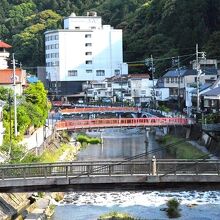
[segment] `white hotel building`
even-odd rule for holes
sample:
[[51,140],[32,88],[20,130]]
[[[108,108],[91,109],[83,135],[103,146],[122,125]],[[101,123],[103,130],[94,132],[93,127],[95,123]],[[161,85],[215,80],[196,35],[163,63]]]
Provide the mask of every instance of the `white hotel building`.
[[97,16],[96,12],[88,12],[86,16],[77,16],[73,13],[68,17],[64,19],[64,29],[45,31],[45,46],[46,66],[47,78],[49,82],[51,90],[55,91],[58,95],[70,95],[82,91],[82,83],[95,80],[104,80],[115,75],[128,74],[128,65],[123,62],[122,30],[114,29],[109,25],[102,25],[102,17]]

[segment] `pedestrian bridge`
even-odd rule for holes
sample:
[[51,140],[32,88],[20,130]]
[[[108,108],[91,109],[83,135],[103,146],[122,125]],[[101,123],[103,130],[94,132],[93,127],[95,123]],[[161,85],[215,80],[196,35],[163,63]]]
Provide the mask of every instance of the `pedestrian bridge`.
[[185,126],[191,124],[191,121],[186,118],[181,118],[177,117],[173,118],[157,118],[159,117],[153,118],[120,118],[100,119],[80,120],[68,120],[58,121],[55,126],[58,131],[61,130],[71,130],[82,129],[103,128],[109,128],[128,127],[149,127],[162,126],[160,127],[169,126]]
[[126,160],[116,161],[106,161],[102,162],[98,161],[86,162],[79,161],[62,163],[44,163],[9,165],[10,164],[0,165],[0,191],[3,192],[50,191],[89,190],[102,190],[109,189],[107,190],[124,189],[122,188],[129,189],[133,187],[134,190],[138,186],[142,188],[150,186],[151,187],[155,187],[162,184],[169,186],[173,184],[179,185],[183,184],[185,186],[197,183],[202,184],[220,184],[220,160],[175,160],[157,159],[149,160],[138,159],[131,161]]
[[91,113],[89,114],[98,113],[118,113],[137,112],[142,110],[137,107],[84,107],[82,108],[71,108],[61,109],[59,112],[62,114],[68,115],[69,114],[74,114]]

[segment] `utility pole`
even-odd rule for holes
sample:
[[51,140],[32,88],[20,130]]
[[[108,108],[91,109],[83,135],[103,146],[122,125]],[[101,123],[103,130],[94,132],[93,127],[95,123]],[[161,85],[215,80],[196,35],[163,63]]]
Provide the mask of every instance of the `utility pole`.
[[[197,106],[196,110],[197,108],[197,113],[201,112],[200,111],[200,97],[199,93],[200,81],[200,77],[202,73],[202,70],[200,69],[199,58],[206,59],[206,55],[205,52],[199,52],[198,49],[198,44],[196,44],[196,63],[197,79]],[[200,53],[202,56],[203,57],[199,57]]]
[[155,70],[154,65],[154,60],[152,54],[151,56],[151,66],[152,76],[152,80],[153,86],[152,84],[153,88],[153,108],[155,108],[155,93],[154,78],[154,74]]
[[155,108],[155,92],[154,77],[155,68],[154,65],[154,60],[152,55],[151,54],[151,58],[149,58],[145,59],[145,65],[148,66],[150,71],[151,71],[152,77],[152,100],[153,108]]
[[16,91],[16,72],[14,53],[12,54],[13,58],[13,80],[14,96],[14,134],[16,138],[17,135],[17,106]]
[[12,101],[10,93],[10,90],[8,96],[9,111],[9,115],[10,119],[9,117],[10,122],[8,123],[10,123],[9,126],[9,132],[10,140],[9,153],[8,151],[9,158],[11,158],[12,144],[12,131],[11,116],[11,105]]
[[178,55],[177,60],[174,56],[172,59],[172,65],[175,66],[177,65],[178,79],[178,108],[180,111],[181,106],[180,91],[180,77],[181,79],[180,72],[180,58]]

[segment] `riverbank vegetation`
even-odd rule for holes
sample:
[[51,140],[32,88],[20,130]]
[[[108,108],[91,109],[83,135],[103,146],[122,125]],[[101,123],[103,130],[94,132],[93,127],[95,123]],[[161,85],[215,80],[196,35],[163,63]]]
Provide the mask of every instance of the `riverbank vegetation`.
[[[188,143],[185,141],[180,142],[183,139],[175,137],[171,135],[166,135],[159,141],[163,144],[161,145],[167,146],[167,150],[169,154],[177,159],[195,159],[204,158],[208,158],[208,155],[199,150],[189,143]],[[170,146],[169,145],[169,144],[173,144],[171,143],[177,143]]]
[[78,134],[76,138],[76,141],[80,142],[82,145],[83,143],[90,144],[97,144],[101,143],[101,139],[96,137],[91,137],[85,134]]
[[3,109],[3,123],[5,130],[4,139],[3,144],[0,149],[3,153],[8,154],[9,160],[14,163],[23,160],[27,162],[35,162],[38,160],[28,152],[25,146],[18,145],[23,138],[25,134],[30,134],[34,132],[34,130],[42,126],[46,126],[46,120],[48,116],[48,112],[50,108],[50,105],[47,99],[47,92],[44,87],[43,83],[38,82],[30,85],[24,90],[23,96],[17,97],[18,106],[17,104],[17,129],[19,135],[15,136],[14,131],[14,117],[13,98],[13,91],[10,89],[6,89],[0,86],[1,99],[6,103]]
[[111,213],[104,214],[99,217],[98,220],[135,220],[135,218],[131,216],[126,213],[114,212],[109,212]]
[[181,216],[180,214],[179,205],[180,205],[179,201],[174,198],[175,199],[170,199],[167,203],[168,208],[167,208],[166,212],[167,210],[167,214],[169,218],[177,218]]

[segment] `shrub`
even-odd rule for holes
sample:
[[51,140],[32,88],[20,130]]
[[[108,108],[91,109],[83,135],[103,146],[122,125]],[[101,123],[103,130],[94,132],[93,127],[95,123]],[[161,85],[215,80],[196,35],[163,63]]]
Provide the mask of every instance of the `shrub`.
[[101,143],[101,139],[99,138],[93,138],[88,136],[84,134],[79,134],[76,138],[76,140],[82,144],[82,143],[86,143],[95,144]]
[[180,203],[174,198],[174,199],[169,200],[167,203],[168,208],[167,210],[167,214],[169,218],[176,218],[180,217],[179,206]]

